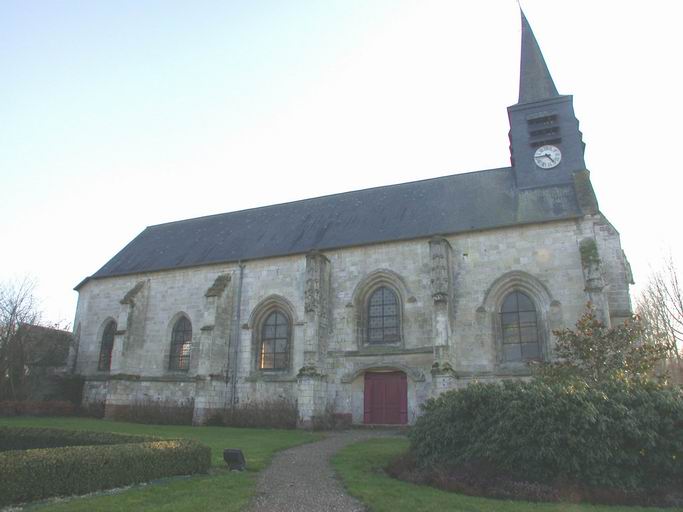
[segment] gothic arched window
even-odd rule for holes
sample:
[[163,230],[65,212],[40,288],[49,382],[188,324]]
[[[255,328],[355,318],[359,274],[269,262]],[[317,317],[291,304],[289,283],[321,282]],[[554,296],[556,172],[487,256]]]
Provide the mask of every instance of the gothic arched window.
[[103,371],[108,371],[111,369],[112,355],[115,335],[117,328],[116,321],[110,320],[105,327],[102,336],[98,365],[98,370]]
[[192,326],[190,320],[186,317],[182,315],[175,323],[172,331],[170,356],[169,361],[169,369],[174,370],[187,371],[189,368],[191,345],[192,335]]
[[260,345],[258,357],[258,368],[262,370],[280,370],[287,369],[289,365],[290,323],[286,315],[279,310],[275,310],[267,316],[261,327]]
[[541,359],[542,355],[540,345],[537,316],[535,305],[527,295],[518,291],[513,291],[505,297],[500,310],[502,334],[502,358],[504,362],[520,362]]
[[398,298],[395,292],[387,286],[381,286],[372,292],[368,300],[367,331],[367,344],[396,343],[400,341],[400,326],[399,303]]

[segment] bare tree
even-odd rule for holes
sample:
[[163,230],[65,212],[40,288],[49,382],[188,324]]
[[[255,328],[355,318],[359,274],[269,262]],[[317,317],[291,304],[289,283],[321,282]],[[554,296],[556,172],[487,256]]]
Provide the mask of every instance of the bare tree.
[[669,255],[660,269],[654,272],[650,277],[649,283],[636,300],[636,311],[646,325],[646,340],[651,341],[657,340],[665,345],[669,362],[675,365],[674,374],[675,380],[680,379],[683,368],[681,362],[683,358],[683,290],[673,258]]
[[37,301],[34,293],[35,289],[35,282],[27,277],[20,281],[0,284],[0,398],[15,400],[23,398],[26,369],[25,353],[22,341],[21,326],[25,324],[33,325],[38,323],[40,319]]

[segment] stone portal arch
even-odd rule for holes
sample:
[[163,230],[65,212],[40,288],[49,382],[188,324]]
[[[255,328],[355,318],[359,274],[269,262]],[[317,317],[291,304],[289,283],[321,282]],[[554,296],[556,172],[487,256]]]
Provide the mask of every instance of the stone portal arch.
[[371,371],[400,371],[406,374],[414,382],[425,382],[425,376],[422,370],[399,363],[391,362],[381,362],[379,363],[373,363],[362,365],[351,371],[344,374],[341,380],[342,383],[350,383],[365,373]]

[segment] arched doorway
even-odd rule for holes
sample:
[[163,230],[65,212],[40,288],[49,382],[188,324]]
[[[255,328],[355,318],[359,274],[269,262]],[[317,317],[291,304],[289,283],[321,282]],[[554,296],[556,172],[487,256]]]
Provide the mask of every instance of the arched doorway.
[[382,372],[376,371],[365,372],[364,379],[364,424],[407,424],[407,384],[406,373],[399,371]]

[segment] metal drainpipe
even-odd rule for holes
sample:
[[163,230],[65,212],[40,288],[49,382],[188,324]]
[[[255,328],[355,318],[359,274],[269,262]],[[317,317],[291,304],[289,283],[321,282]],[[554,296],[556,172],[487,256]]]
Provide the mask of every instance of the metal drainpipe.
[[236,308],[235,313],[233,318],[234,322],[233,324],[231,349],[229,356],[229,367],[227,376],[230,383],[231,390],[230,397],[231,407],[234,407],[237,402],[236,392],[237,386],[237,375],[238,363],[237,359],[239,352],[239,341],[241,325],[240,326],[241,316],[241,302],[244,268],[245,266],[240,259],[238,262],[239,270],[239,279],[237,293]]

